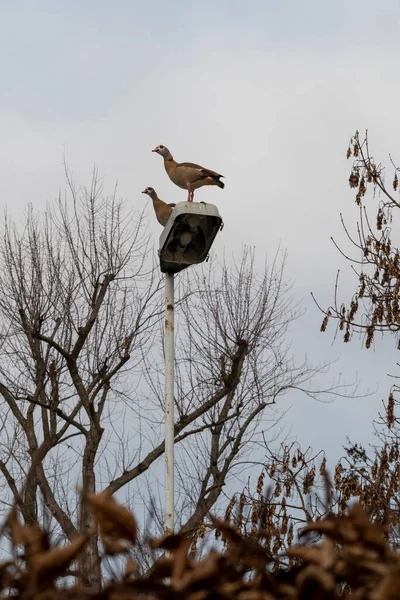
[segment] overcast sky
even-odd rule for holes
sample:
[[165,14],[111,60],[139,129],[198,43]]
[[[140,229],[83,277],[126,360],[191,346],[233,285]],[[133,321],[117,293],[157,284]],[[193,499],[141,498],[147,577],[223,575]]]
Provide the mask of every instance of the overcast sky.
[[[89,183],[94,162],[111,190],[118,180],[120,195],[139,208],[149,199],[139,192],[150,185],[169,203],[186,200],[186,192],[173,186],[166,177],[160,157],[149,151],[160,143],[168,146],[178,161],[194,161],[225,174],[226,190],[205,187],[194,198],[217,204],[226,224],[215,245],[214,254],[239,252],[242,244],[254,245],[261,263],[266,252],[273,255],[279,243],[289,251],[287,278],[294,280],[294,296],[308,311],[292,330],[294,349],[300,358],[305,351],[315,361],[340,357],[331,371],[331,378],[340,374],[351,382],[358,373],[362,389],[377,390],[369,399],[345,399],[325,406],[299,396],[288,397],[281,406],[294,406],[285,419],[293,437],[318,449],[325,446],[335,459],[349,434],[354,440],[371,441],[372,420],[377,414],[390,383],[385,374],[395,371],[395,343],[379,343],[370,351],[361,350],[361,340],[346,346],[333,339],[333,327],[324,335],[319,333],[321,316],[308,295],[313,291],[324,307],[331,301],[336,269],[342,267],[342,299],[348,299],[353,277],[329,239],[331,235],[344,242],[338,214],[343,211],[351,223],[358,214],[347,183],[350,165],[345,158],[348,140],[355,130],[369,129],[373,154],[386,161],[389,151],[400,160],[398,144],[400,85],[398,75],[400,11],[398,0],[341,0],[256,0],[154,1],[27,1],[1,0],[0,9],[0,196],[3,206],[17,216],[29,201],[41,208],[64,187],[63,154],[79,183]],[[148,206],[156,242],[161,231]]]

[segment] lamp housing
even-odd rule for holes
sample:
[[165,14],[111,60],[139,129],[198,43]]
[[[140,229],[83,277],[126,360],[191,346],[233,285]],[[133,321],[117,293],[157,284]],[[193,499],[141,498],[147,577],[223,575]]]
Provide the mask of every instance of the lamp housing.
[[160,268],[163,273],[176,273],[192,265],[200,263],[207,259],[210,248],[219,230],[223,228],[223,221],[216,206],[211,204],[182,202],[175,206],[160,237],[159,255],[160,259]]

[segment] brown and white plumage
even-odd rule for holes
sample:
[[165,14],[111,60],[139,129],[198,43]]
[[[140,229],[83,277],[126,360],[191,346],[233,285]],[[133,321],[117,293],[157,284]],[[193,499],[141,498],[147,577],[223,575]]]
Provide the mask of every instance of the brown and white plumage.
[[169,150],[164,145],[158,145],[153,151],[163,156],[165,169],[171,181],[181,188],[188,190],[188,202],[193,201],[195,190],[203,186],[210,185],[216,185],[221,188],[224,188],[224,184],[220,179],[224,176],[216,172],[205,168],[197,164],[188,162],[178,163],[174,160]]
[[147,187],[142,193],[146,194],[152,199],[153,205],[157,220],[164,228],[167,223],[173,209],[177,205],[174,203],[168,204],[158,198],[157,194],[153,187]]

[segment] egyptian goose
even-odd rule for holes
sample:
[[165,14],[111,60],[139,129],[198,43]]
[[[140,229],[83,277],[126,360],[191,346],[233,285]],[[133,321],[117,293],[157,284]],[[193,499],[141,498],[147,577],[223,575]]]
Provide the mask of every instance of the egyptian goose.
[[220,180],[223,176],[213,171],[196,164],[188,162],[178,163],[174,160],[169,150],[164,145],[159,145],[152,151],[161,155],[164,159],[164,163],[165,169],[170,179],[179,187],[188,190],[188,202],[192,202],[194,197],[194,191],[199,188],[206,185],[216,185],[224,189],[224,183]]
[[147,187],[142,193],[146,194],[152,199],[153,205],[157,220],[161,225],[165,227],[173,209],[177,205],[174,203],[168,204],[158,198],[157,194],[152,187]]

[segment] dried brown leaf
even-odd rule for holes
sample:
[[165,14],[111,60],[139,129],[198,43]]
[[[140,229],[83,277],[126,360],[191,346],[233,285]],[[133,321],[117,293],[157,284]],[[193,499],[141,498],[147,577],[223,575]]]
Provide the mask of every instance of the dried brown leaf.
[[191,545],[191,540],[185,537],[183,541],[180,545],[174,552],[174,559],[171,578],[171,584],[176,587],[182,578],[184,573],[187,569],[189,565],[188,553]]
[[298,558],[303,560],[306,562],[310,562],[318,564],[321,562],[321,551],[318,547],[314,546],[296,546],[289,549],[286,553],[288,557],[294,558]]
[[149,543],[151,548],[156,549],[162,549],[167,550],[172,552],[172,551],[176,550],[185,542],[186,538],[183,534],[170,534],[162,536],[158,538],[153,538]]
[[298,589],[298,597],[304,599],[315,597],[323,598],[322,593],[318,596],[312,596],[308,590],[317,587],[321,588],[321,591],[330,592],[335,590],[336,582],[332,573],[325,570],[321,567],[317,565],[309,565],[300,571],[296,578],[296,582]]
[[87,536],[82,534],[66,546],[50,550],[46,552],[38,553],[31,557],[29,570],[29,574],[36,582],[40,579],[46,579],[49,583],[62,574],[69,565],[79,554],[87,540]]
[[237,597],[238,592],[242,589],[244,585],[242,579],[237,579],[239,580],[225,582],[218,587],[218,593],[225,597],[230,598]]
[[29,565],[32,558],[39,554],[44,553],[50,550],[50,545],[48,535],[46,532],[42,531],[37,523],[32,524],[34,525],[29,526],[25,526],[24,536],[25,538],[24,542],[25,546],[25,555],[28,565]]
[[358,530],[362,538],[363,542],[374,547],[375,548],[383,550],[386,546],[386,542],[383,534],[382,525],[376,523],[372,523],[361,505],[358,503],[349,508],[349,517],[355,529]]
[[224,572],[221,569],[221,564],[222,556],[217,552],[212,550],[204,559],[196,563],[196,567],[192,570],[187,570],[182,577],[180,583],[180,589],[183,589],[189,586],[193,586],[195,584],[203,585],[205,587],[218,584],[221,580],[221,574]]
[[239,600],[275,600],[273,596],[269,593],[262,590],[245,590],[241,592],[236,596],[233,596]]
[[152,568],[151,573],[151,577],[152,581],[163,580],[167,577],[170,577],[172,571],[173,561],[169,556],[164,556],[160,557]]
[[126,552],[129,550],[126,543],[115,540],[111,537],[107,536],[103,536],[102,540],[105,552],[107,555],[112,556]]
[[97,495],[91,494],[86,497],[86,501],[90,506],[99,524],[101,532],[103,536],[110,536],[115,539],[123,539],[135,543],[137,536],[137,526],[136,521],[131,512],[123,506],[117,503],[109,492],[105,491]]
[[124,577],[124,579],[129,579],[138,574],[138,566],[135,560],[134,560],[130,557],[128,557],[126,563]]
[[386,575],[370,594],[370,600],[398,600],[400,593],[400,570],[398,569]]
[[10,531],[11,539],[13,546],[15,547],[24,543],[27,541],[27,528],[20,523],[18,517],[18,513],[17,508],[18,507],[14,506],[8,515],[5,524],[5,528]]
[[237,530],[230,526],[230,524],[224,521],[212,516],[211,519],[212,523],[215,527],[215,528],[219,530],[227,540],[234,544],[240,543],[243,538]]
[[335,531],[336,525],[334,521],[326,519],[320,521],[310,522],[302,529],[301,534],[302,536],[309,532],[314,531],[318,532],[318,533],[330,535]]

